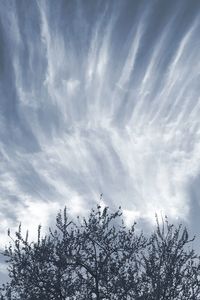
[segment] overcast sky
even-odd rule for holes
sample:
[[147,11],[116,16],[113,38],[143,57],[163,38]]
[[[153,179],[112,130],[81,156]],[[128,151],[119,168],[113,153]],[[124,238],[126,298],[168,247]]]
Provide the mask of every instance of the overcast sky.
[[72,215],[85,213],[99,201],[99,195],[103,193],[103,203],[113,208],[122,206],[127,225],[137,219],[153,223],[155,212],[167,214],[171,219],[185,221],[194,231],[198,231],[200,227],[199,215],[200,211],[200,34],[200,1],[190,0],[136,0],[113,0],[107,1],[89,0],[27,1],[1,0],[0,5],[0,196],[0,247],[4,246],[8,226],[14,230],[21,220],[23,227],[35,232],[39,223],[46,225],[55,219],[56,212],[66,205]]

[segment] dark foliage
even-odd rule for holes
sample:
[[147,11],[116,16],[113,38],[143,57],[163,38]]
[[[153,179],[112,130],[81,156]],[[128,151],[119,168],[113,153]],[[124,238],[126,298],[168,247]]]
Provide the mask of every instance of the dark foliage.
[[21,233],[21,225],[13,240],[11,236],[11,244],[3,251],[7,259],[10,281],[1,288],[1,299],[23,300],[80,299],[97,299],[126,300],[130,299],[141,300],[196,300],[200,299],[200,276],[199,257],[189,247],[189,243],[193,240],[189,239],[187,230],[180,225],[176,226],[169,224],[167,219],[160,224],[157,219],[157,228],[149,237],[145,237],[142,233],[138,234],[135,230],[135,222],[131,228],[127,228],[122,221],[120,208],[116,213],[109,213],[107,207],[102,210],[99,205],[96,210],[92,210],[88,217],[81,219],[77,218],[77,222],[68,219],[66,208],[63,213],[58,213],[56,221],[56,230],[50,230],[49,234],[43,237],[41,235],[41,227],[38,228],[38,238],[36,242],[29,242],[28,235],[24,238]]

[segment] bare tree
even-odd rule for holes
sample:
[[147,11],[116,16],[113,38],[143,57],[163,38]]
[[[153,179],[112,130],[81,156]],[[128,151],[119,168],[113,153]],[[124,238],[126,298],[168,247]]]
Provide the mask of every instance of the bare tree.
[[41,237],[41,227],[38,228],[38,238],[37,242],[28,242],[28,235],[23,239],[20,226],[15,239],[11,238],[12,241],[9,247],[5,250],[4,255],[8,257],[10,283],[3,288],[7,294],[7,299],[120,299],[125,299],[137,289],[136,285],[130,284],[134,277],[136,281],[138,271],[137,262],[140,258],[141,250],[146,246],[146,240],[142,234],[138,235],[135,234],[135,224],[129,229],[126,228],[123,221],[119,221],[121,214],[120,210],[114,213],[108,213],[108,208],[101,209],[99,205],[96,210],[92,210],[88,218],[80,219],[78,218],[76,223],[68,220],[66,207],[63,214],[59,213],[57,217],[56,224],[57,230],[50,230],[49,236]]
[[122,217],[121,209],[111,214],[107,207],[103,209],[98,205],[96,210],[92,209],[88,217],[78,218],[76,222],[68,218],[66,208],[56,216],[56,230],[50,230],[48,235],[41,237],[41,226],[38,227],[38,240],[29,242],[28,235],[22,237],[20,225],[13,239],[10,235],[11,243],[5,250],[4,254],[7,258],[10,281],[2,287],[1,299],[23,300],[54,299],[68,300],[81,299],[140,300],[187,300],[200,299],[199,258],[192,249],[187,248],[193,239],[189,239],[187,230],[180,225],[176,226],[169,224],[167,219],[160,224],[157,219],[157,228],[148,238],[141,233],[136,233],[135,229],[136,223],[130,229],[125,226]]
[[160,225],[156,215],[157,227],[154,233],[150,236],[148,245],[143,256],[143,262],[141,266],[143,277],[144,288],[143,289],[146,300],[168,300],[175,299],[179,300],[200,299],[199,257],[196,255],[194,250],[188,247],[188,246],[195,238],[190,239],[186,228],[183,228],[181,224],[177,226],[169,223],[167,217]]

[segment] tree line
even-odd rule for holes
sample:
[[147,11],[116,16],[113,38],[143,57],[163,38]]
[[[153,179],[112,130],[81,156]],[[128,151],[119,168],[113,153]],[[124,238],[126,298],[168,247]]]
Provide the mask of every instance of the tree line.
[[102,208],[98,205],[96,209],[92,209],[88,216],[74,220],[69,218],[66,208],[57,214],[55,230],[49,228],[49,234],[41,236],[41,226],[38,227],[37,241],[29,241],[28,233],[23,237],[20,225],[13,238],[8,231],[11,241],[3,253],[6,258],[8,269],[9,281],[0,288],[0,300],[72,300],[76,299],[81,300],[99,299],[123,300],[200,300],[200,258],[190,245],[194,238],[190,238],[187,229],[180,224],[176,225],[170,224],[167,218],[160,222],[156,216],[156,227],[151,234],[146,235],[137,229],[136,222],[130,228],[124,224],[121,207],[114,213],[109,211],[108,207]]

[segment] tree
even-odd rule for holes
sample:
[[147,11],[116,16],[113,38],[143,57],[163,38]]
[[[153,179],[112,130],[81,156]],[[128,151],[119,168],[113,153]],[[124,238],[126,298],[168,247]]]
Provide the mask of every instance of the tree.
[[168,223],[167,219],[160,225],[157,219],[157,228],[148,238],[141,233],[136,233],[135,222],[130,229],[125,226],[122,217],[121,208],[114,213],[110,213],[107,207],[103,209],[98,205],[96,209],[91,211],[88,217],[78,218],[76,222],[68,218],[66,207],[63,213],[59,212],[56,219],[56,230],[50,229],[46,236],[41,237],[41,226],[38,227],[38,240],[29,242],[28,233],[23,237],[21,231],[21,225],[16,233],[9,246],[5,249],[4,254],[7,258],[10,281],[2,288],[1,299],[23,300],[78,299],[108,299],[113,300],[117,299],[126,300],[132,299],[143,300],[181,299],[185,300],[200,299],[199,259],[193,250],[188,249],[187,245],[192,241],[188,236],[187,230],[180,225],[176,227]]
[[[123,223],[118,221],[121,216],[120,210],[112,214],[108,213],[108,207],[102,211],[99,205],[96,210],[92,210],[89,217],[82,220],[78,219],[76,223],[68,220],[66,207],[63,214],[59,213],[56,220],[56,231],[50,230],[49,236],[41,237],[41,227],[38,228],[38,238],[37,242],[28,242],[28,235],[23,239],[21,232],[21,225],[16,233],[16,239],[12,239],[10,246],[5,250],[4,255],[8,257],[10,282],[4,289],[7,293],[7,299],[120,299],[127,299],[128,295],[131,295],[137,292],[136,280],[138,271],[137,262],[140,258],[141,251],[146,245],[146,240],[142,234],[138,235],[135,234],[135,224],[128,230]],[[133,280],[135,277],[135,285],[130,284]]]
[[145,296],[145,300],[165,300],[178,299],[176,300],[200,299],[200,287],[199,256],[196,255],[194,250],[186,246],[194,240],[194,238],[190,239],[186,228],[182,228],[181,223],[176,227],[168,222],[167,217],[160,226],[157,216],[156,215],[157,226],[155,232],[150,237],[148,245],[143,258],[142,268]]

